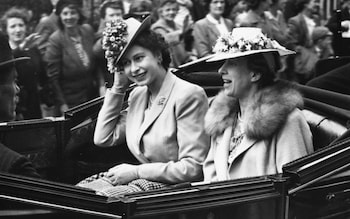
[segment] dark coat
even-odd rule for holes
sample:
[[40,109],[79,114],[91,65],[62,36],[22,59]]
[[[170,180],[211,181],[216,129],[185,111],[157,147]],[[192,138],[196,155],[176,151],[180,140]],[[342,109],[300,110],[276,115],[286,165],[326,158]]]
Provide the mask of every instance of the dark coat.
[[66,104],[70,107],[73,107],[87,101],[91,98],[94,77],[93,74],[95,66],[95,62],[93,52],[93,47],[95,36],[92,28],[88,25],[81,25],[79,29],[81,36],[83,47],[89,58],[90,64],[87,68],[85,67],[80,59],[78,54],[72,41],[66,32],[59,29],[50,36],[45,55],[45,60],[47,63],[47,74],[53,84],[56,97],[56,103],[59,105]]

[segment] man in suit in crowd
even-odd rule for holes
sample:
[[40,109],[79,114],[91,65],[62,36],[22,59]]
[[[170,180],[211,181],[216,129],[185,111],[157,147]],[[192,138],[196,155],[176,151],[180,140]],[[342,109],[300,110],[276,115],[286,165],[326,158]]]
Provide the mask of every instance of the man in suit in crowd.
[[[14,120],[16,115],[15,109],[18,102],[18,94],[20,90],[16,83],[17,73],[15,67],[15,62],[24,61],[30,59],[27,57],[13,58],[12,52],[7,39],[5,35],[0,32],[0,99],[0,122],[6,122]],[[27,158],[12,150],[0,142],[0,172],[3,172],[16,174],[33,177],[39,177],[39,175],[31,163]]]

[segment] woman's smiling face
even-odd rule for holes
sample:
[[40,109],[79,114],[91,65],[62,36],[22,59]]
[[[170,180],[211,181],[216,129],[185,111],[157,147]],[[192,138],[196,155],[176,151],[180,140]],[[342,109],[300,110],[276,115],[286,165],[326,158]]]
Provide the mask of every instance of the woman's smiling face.
[[251,78],[251,72],[248,67],[247,59],[243,57],[239,58],[231,59],[226,60],[219,70],[219,74],[220,74],[223,80],[224,84],[224,90],[227,96],[229,96],[239,98],[245,97],[250,89],[252,85]]
[[157,56],[147,49],[138,45],[133,45],[135,46],[130,47],[121,60],[121,64],[123,67],[124,72],[129,79],[134,82],[139,86],[146,85],[150,85],[158,81],[160,74],[164,74],[160,70],[160,56],[161,55]]
[[178,4],[176,3],[167,3],[162,7],[161,7],[160,11],[160,15],[164,20],[169,21],[173,21],[175,18],[178,12]]
[[65,28],[70,28],[75,27],[78,25],[78,21],[80,17],[80,16],[77,10],[68,6],[66,7],[64,7],[60,14],[60,18],[62,23]]

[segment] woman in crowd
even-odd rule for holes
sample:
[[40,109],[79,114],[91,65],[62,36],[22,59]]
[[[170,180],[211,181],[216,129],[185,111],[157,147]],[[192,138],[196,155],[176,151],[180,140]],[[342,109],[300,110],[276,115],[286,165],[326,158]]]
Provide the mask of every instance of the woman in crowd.
[[60,0],[56,6],[56,13],[59,17],[58,22],[59,29],[50,36],[48,45],[45,54],[45,60],[47,63],[47,72],[54,89],[56,105],[58,109],[57,116],[62,115],[68,108],[73,107],[85,102],[98,95],[93,73],[95,65],[93,54],[94,32],[91,26],[83,23],[84,18],[81,12],[80,6],[73,0]]
[[301,94],[289,83],[275,80],[275,74],[279,64],[279,55],[293,54],[292,52],[281,47],[276,41],[272,41],[263,34],[259,28],[235,28],[229,36],[219,38],[214,50],[216,51],[215,56],[207,61],[213,61],[226,60],[218,71],[224,82],[224,90],[214,100],[206,116],[206,129],[212,137],[211,147],[204,168],[205,180],[210,181],[234,179],[238,178],[281,173],[283,164],[287,163],[312,152],[313,148],[311,132],[305,119],[299,108],[302,107],[303,101]]
[[159,18],[151,27],[152,30],[162,35],[170,46],[170,50],[172,61],[170,67],[176,68],[180,65],[185,63],[191,61],[190,53],[185,50],[185,46],[183,37],[185,32],[190,28],[188,17],[184,22],[181,28],[176,22],[175,24],[175,18],[178,11],[179,6],[176,0],[160,0],[158,7],[158,14]]
[[226,0],[206,0],[205,3],[209,11],[205,18],[202,19],[195,22],[193,29],[194,47],[197,53],[198,58],[204,57],[208,55],[213,53],[212,49],[217,39],[220,35],[226,34],[232,30],[233,26],[233,22],[230,20],[222,17],[225,11]]
[[[124,21],[120,20],[111,23],[105,31],[103,40],[110,72],[114,74],[114,84],[106,93],[104,102],[98,116],[94,137],[95,144],[102,147],[121,146],[126,142],[129,149],[141,164],[136,165],[126,164],[121,164],[109,169],[107,173],[99,174],[79,183],[78,186],[91,188],[104,195],[113,196],[131,192],[144,191],[184,182],[198,181],[202,179],[202,164],[207,154],[209,143],[209,139],[204,130],[204,116],[208,108],[207,98],[203,89],[198,86],[179,79],[168,70],[171,61],[168,46],[163,37],[149,29],[150,23],[150,16],[141,23],[133,17]],[[131,81],[138,86],[130,93],[128,108],[124,111],[122,107],[126,91]]]
[[37,33],[27,36],[27,18],[24,9],[11,8],[6,11],[2,18],[2,27],[8,36],[9,44],[15,57],[29,57],[32,59],[17,64],[16,67],[18,74],[18,84],[21,89],[19,96],[19,101],[17,109],[17,120],[28,119],[37,119],[42,117],[40,106],[39,89],[39,82],[40,78],[43,86],[46,78],[45,68],[43,64],[39,50],[35,46],[35,41],[38,37]]

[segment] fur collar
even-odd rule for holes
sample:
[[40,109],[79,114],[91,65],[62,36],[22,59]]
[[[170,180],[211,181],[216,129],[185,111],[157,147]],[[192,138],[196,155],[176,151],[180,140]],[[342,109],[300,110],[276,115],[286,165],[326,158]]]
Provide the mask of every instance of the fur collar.
[[[287,117],[295,108],[303,106],[303,99],[300,93],[291,83],[282,81],[276,81],[273,85],[263,89],[255,95],[249,104],[248,110],[245,114],[247,115],[242,120],[244,121],[243,126],[245,134],[250,138],[259,140],[267,138],[273,135],[284,123]],[[213,101],[205,117],[205,126],[207,133],[214,137],[222,134],[225,129],[229,126],[235,127],[239,110],[239,104],[236,98],[226,96],[224,92],[220,92]]]

